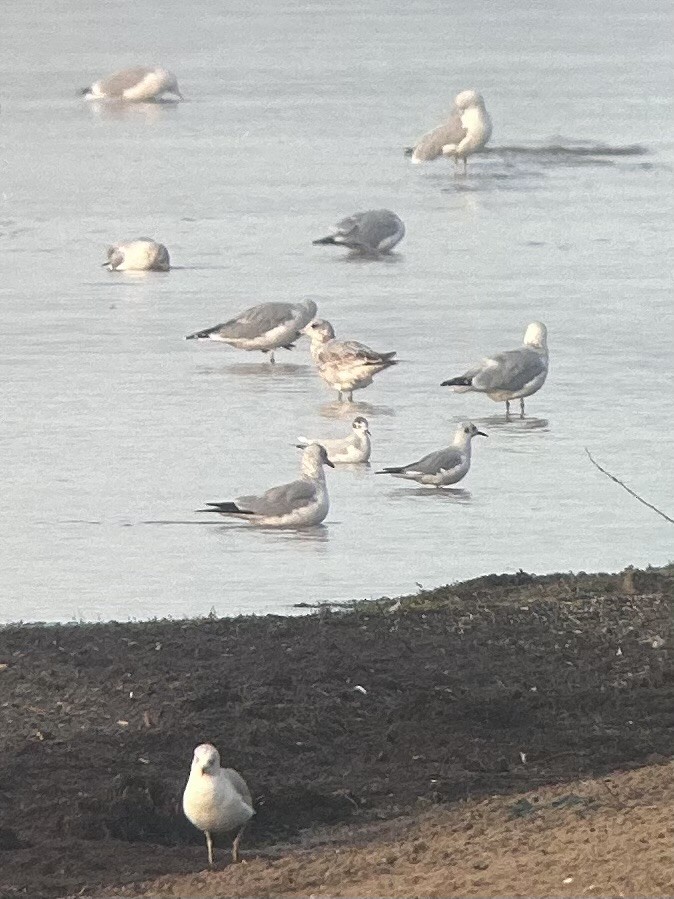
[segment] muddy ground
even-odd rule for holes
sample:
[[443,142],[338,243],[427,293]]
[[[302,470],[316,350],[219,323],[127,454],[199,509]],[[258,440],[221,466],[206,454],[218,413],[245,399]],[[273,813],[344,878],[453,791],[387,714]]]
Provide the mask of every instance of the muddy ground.
[[[535,803],[535,792],[559,784],[559,796],[576,795],[563,786],[649,765],[650,788],[662,803],[674,745],[674,669],[671,658],[674,569],[621,574],[535,577],[524,574],[483,578],[401,600],[358,605],[351,611],[325,609],[301,618],[270,617],[89,625],[9,627],[0,631],[0,892],[1,896],[131,895],[142,882],[156,880],[151,894],[214,895],[205,866],[203,839],[182,817],[179,800],[196,743],[215,742],[226,763],[243,772],[256,800],[257,813],[243,843],[246,860],[217,895],[296,895],[273,879],[279,864],[317,844],[360,847],[405,838],[401,830],[383,839],[381,827],[417,828],[424,815],[451,815],[458,833],[462,820],[490,802]],[[451,883],[467,885],[458,875],[468,855],[448,852],[440,893],[401,872],[388,895],[451,895]],[[632,867],[643,865],[658,879],[657,861],[639,850],[635,835]],[[366,867],[357,892],[331,895],[366,895]],[[483,874],[484,887],[470,895],[496,895]],[[583,836],[576,808],[570,833]],[[310,891],[318,894],[331,883],[328,875]],[[225,850],[218,850],[218,865],[226,864]],[[527,872],[526,853],[517,862]]]

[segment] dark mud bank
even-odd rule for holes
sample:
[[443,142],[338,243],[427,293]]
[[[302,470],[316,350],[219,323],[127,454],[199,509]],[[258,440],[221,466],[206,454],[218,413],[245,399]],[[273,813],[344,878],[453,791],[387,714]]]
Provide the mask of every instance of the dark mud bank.
[[0,894],[57,896],[204,866],[202,839],[181,817],[180,797],[195,744],[215,742],[227,764],[240,769],[250,784],[258,809],[243,846],[261,851],[307,837],[320,825],[391,816],[423,805],[505,793],[641,765],[671,754],[674,743],[674,673],[671,658],[673,568],[616,574],[536,577],[525,574],[488,577],[394,601],[390,599],[296,618],[269,617],[63,626],[10,626],[0,631]]

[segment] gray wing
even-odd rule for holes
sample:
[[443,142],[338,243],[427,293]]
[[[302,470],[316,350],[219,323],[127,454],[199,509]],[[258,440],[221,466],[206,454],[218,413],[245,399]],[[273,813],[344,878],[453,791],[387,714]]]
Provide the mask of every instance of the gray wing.
[[485,360],[483,364],[465,375],[472,378],[473,387],[483,391],[494,391],[499,390],[516,391],[521,389],[527,384],[544,372],[546,365],[545,359],[534,350],[524,347],[497,354]]
[[213,329],[226,338],[237,339],[255,339],[284,324],[292,322],[296,314],[296,307],[288,303],[265,303],[245,310],[241,315]]
[[412,158],[421,161],[430,161],[442,155],[442,149],[444,145],[458,143],[466,136],[467,132],[461,122],[459,111],[454,109],[449,120],[421,137],[414,148]]
[[319,363],[338,364],[377,364],[391,360],[396,354],[395,352],[379,353],[366,345],[357,341],[343,341],[333,340],[325,344],[318,356]]
[[133,87],[143,80],[148,74],[153,71],[150,67],[131,67],[120,71],[98,81],[99,89],[109,96],[121,96],[125,90]]
[[243,777],[234,769],[226,768],[224,771],[236,791],[251,808],[253,808],[253,803],[250,791]]
[[289,513],[312,503],[316,496],[314,485],[307,480],[298,480],[291,483],[272,488],[260,496],[244,496],[236,498],[236,504],[240,509],[260,515],[280,515]]
[[464,462],[463,457],[459,450],[451,448],[447,448],[430,453],[417,462],[404,466],[402,471],[415,472],[430,475],[438,474],[442,470],[447,471],[459,466]]
[[343,220],[336,225],[337,231],[344,243],[350,246],[362,246],[375,249],[379,247],[382,242],[404,230],[403,224],[399,217],[388,210],[371,210],[363,213],[358,213]]

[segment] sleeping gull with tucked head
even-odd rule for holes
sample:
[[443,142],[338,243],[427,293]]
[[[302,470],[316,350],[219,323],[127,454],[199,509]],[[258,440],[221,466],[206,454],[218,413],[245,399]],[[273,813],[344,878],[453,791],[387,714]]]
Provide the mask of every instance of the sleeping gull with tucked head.
[[209,865],[213,867],[213,855],[212,834],[237,832],[232,848],[232,860],[237,863],[239,843],[246,824],[254,814],[252,799],[247,784],[238,772],[230,768],[224,769],[220,767],[220,755],[213,745],[207,743],[196,746],[189,776],[183,795],[183,809],[186,816],[193,825],[205,833]]
[[405,466],[384,468],[376,474],[389,474],[397,478],[413,480],[423,485],[441,487],[457,483],[468,473],[471,461],[471,441],[476,435],[487,436],[471,422],[464,422],[457,428],[452,444],[448,447],[431,453],[423,457],[418,461]]
[[485,359],[462,375],[442,382],[441,386],[451,386],[457,392],[472,391],[486,393],[493,401],[506,403],[506,420],[510,419],[510,401],[520,398],[520,417],[525,418],[524,398],[536,393],[543,385],[547,377],[549,364],[546,326],[537,320],[528,326],[524,335],[522,347],[499,353]]
[[481,94],[472,90],[464,90],[455,97],[455,105],[448,121],[422,136],[413,149],[411,154],[413,163],[419,163],[436,159],[442,155],[454,158],[455,162],[461,160],[465,171],[467,167],[467,157],[483,148],[491,137],[492,123]]
[[275,363],[274,351],[281,347],[290,350],[301,335],[302,329],[316,316],[317,306],[313,301],[309,300],[303,303],[295,304],[280,302],[265,303],[247,309],[237,317],[219,325],[188,335],[185,339],[209,340],[222,342],[247,351],[259,351],[270,354],[270,362]]
[[305,528],[320,524],[329,512],[329,499],[323,466],[334,467],[322,445],[312,443],[303,452],[300,479],[268,490],[261,495],[240,496],[234,501],[205,503],[210,507],[199,512],[213,512],[238,517],[250,523],[264,527],[287,528]]
[[405,233],[404,222],[394,213],[385,209],[380,209],[356,213],[341,220],[334,226],[332,233],[327,236],[313,241],[313,245],[339,245],[366,254],[386,254],[401,241]]
[[167,247],[149,238],[142,237],[126,242],[113,245],[108,248],[108,260],[102,265],[112,271],[168,271],[170,267],[170,259]]
[[333,464],[346,463],[360,464],[368,462],[371,454],[371,439],[368,421],[362,416],[357,416],[354,420],[349,435],[343,438],[321,439],[313,439],[299,436],[299,447],[305,447],[312,443],[318,443],[325,448],[329,459]]
[[338,400],[342,399],[342,393],[347,393],[349,402],[353,401],[353,390],[365,388],[372,383],[375,374],[398,363],[393,359],[397,352],[378,352],[364,344],[353,340],[342,341],[335,339],[334,329],[328,321],[316,319],[306,326],[303,332],[311,339],[311,353],[319,375],[327,385],[338,391]]
[[158,67],[137,66],[124,69],[101,79],[81,91],[82,95],[89,99],[105,99],[132,102],[141,102],[155,100],[165,94],[171,94],[179,99],[183,99],[178,86],[176,76],[168,70]]

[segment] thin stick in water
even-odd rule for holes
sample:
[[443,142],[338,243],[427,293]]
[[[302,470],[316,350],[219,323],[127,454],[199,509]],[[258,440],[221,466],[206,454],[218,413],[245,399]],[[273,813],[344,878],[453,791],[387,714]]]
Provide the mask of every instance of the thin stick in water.
[[644,499],[624,483],[597,463],[585,446],[585,451],[591,462],[596,468],[611,480],[615,482],[641,503],[655,512],[671,524],[674,524],[674,519],[669,516],[655,506]]

